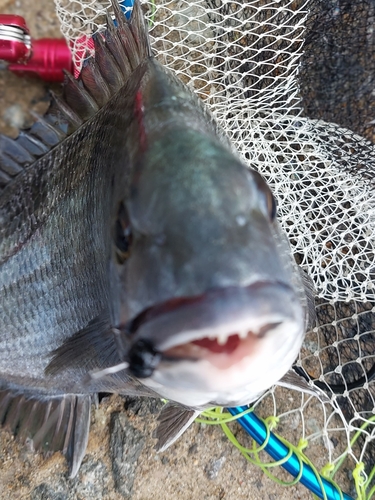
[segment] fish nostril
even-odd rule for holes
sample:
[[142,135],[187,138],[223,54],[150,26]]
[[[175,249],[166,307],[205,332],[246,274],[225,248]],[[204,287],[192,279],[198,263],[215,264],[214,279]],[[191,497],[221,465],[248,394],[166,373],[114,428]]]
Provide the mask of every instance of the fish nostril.
[[120,203],[115,224],[114,231],[114,241],[116,248],[116,252],[117,260],[119,264],[123,264],[129,256],[130,252],[130,248],[132,243],[132,234],[131,227],[128,215],[124,204]]
[[139,378],[146,378],[151,376],[161,360],[161,354],[157,351],[155,349],[153,345],[150,341],[141,339],[136,342],[133,345],[130,349],[128,354],[129,370],[133,375]]

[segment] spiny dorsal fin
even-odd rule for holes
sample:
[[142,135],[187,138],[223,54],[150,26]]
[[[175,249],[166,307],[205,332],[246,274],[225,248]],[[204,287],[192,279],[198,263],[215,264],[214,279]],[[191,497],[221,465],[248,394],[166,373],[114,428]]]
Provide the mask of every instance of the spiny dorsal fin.
[[0,424],[17,436],[20,440],[29,441],[33,449],[49,453],[60,451],[66,456],[70,471],[70,477],[74,477],[78,471],[86,450],[90,423],[90,415],[91,399],[89,395],[79,395],[69,394],[51,397],[26,393],[21,394],[11,389],[0,390]]
[[101,73],[97,64],[92,58],[89,58],[84,61],[81,71],[80,77],[82,80],[86,89],[90,95],[95,101],[98,106],[98,109],[102,107],[111,97],[111,93],[110,89]]
[[30,164],[34,161],[34,157],[30,153],[22,144],[4,135],[0,135],[0,193],[2,188],[21,172],[23,171],[24,167]]
[[111,95],[115,93],[123,84],[123,75],[116,61],[111,52],[107,47],[105,43],[104,39],[101,33],[96,33],[93,37],[94,41],[95,55],[95,59],[97,64],[100,68],[103,79],[106,83],[108,90]]
[[99,110],[127,81],[131,74],[142,61],[151,56],[151,52],[147,30],[139,1],[135,1],[130,22],[126,19],[117,1],[113,0],[112,4],[117,26],[115,26],[111,18],[107,16],[108,27],[103,31],[94,35],[94,44],[95,52],[94,56],[89,56],[84,63],[79,77],[76,79],[66,72],[63,88],[63,98],[52,97],[50,108],[43,117],[37,116],[35,122],[30,129],[22,131],[16,139],[11,139],[5,136],[0,135],[0,194],[19,174],[76,130]]
[[108,50],[109,50],[116,61],[124,79],[130,74],[132,70],[130,62],[128,57],[126,53],[123,48],[120,38],[118,35],[118,28],[116,28],[111,17],[107,13],[107,29],[105,39],[105,44]]
[[298,270],[300,275],[302,284],[305,294],[305,301],[306,299],[305,308],[306,308],[305,315],[305,332],[315,327],[316,319],[315,299],[316,293],[315,287],[314,283],[309,275],[308,275],[307,271],[298,266]]
[[49,113],[45,116],[50,120],[53,120],[53,124],[54,123],[64,131],[68,135],[81,126],[83,122],[82,118],[70,107],[67,104],[63,99],[56,95],[51,91],[51,104],[49,109]]

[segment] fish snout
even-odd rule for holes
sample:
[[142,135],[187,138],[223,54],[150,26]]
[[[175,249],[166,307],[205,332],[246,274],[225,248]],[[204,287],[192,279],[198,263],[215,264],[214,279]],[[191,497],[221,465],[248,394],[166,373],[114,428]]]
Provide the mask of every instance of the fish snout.
[[[128,324],[127,329],[130,334],[131,344],[127,357],[130,372],[139,378],[151,377],[155,371],[185,362],[193,366],[203,361],[220,371],[232,370],[235,365],[241,366],[245,364],[258,363],[258,356],[265,356],[264,345],[269,351],[269,356],[274,362],[282,358],[287,346],[292,350],[299,349],[304,333],[304,313],[301,305],[292,288],[282,282],[260,281],[244,287],[236,286],[211,289],[200,295],[187,297],[177,297],[155,305],[140,313]],[[264,359],[265,364],[270,363],[269,359]]]

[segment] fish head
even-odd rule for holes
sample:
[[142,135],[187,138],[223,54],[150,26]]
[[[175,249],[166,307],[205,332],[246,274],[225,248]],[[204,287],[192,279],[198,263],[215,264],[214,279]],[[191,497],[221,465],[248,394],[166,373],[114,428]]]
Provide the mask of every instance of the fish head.
[[[257,394],[269,387],[285,374],[297,356],[304,336],[304,313],[296,271],[276,221],[276,204],[273,194],[259,173],[246,167],[227,149],[199,134],[189,131],[182,141],[170,136],[166,144],[160,139],[152,153],[143,155],[140,165],[134,169],[126,205],[126,225],[131,228],[131,248],[120,275],[124,291],[121,303],[121,319],[130,347],[126,355],[131,372],[162,395],[186,404],[203,400],[219,403],[233,397],[234,393]],[[192,396],[180,396],[181,391]]]

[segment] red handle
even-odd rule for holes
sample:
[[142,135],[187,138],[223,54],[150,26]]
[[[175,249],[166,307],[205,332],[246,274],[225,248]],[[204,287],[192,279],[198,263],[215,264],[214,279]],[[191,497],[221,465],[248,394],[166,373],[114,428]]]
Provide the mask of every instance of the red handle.
[[24,18],[20,16],[11,14],[0,14],[0,25],[12,26],[15,27],[19,28],[23,31],[28,34],[29,32]]
[[30,54],[30,48],[27,48],[24,43],[12,40],[8,40],[0,39],[0,59],[9,62],[15,63],[25,61],[29,58]]
[[24,18],[20,16],[4,14],[0,14],[0,58],[10,63],[8,69],[19,75],[35,74],[45,80],[53,82],[63,81],[63,69],[73,72],[73,66],[71,53],[69,47],[63,39],[47,39],[31,40],[29,34]]
[[32,55],[26,64],[10,64],[8,69],[20,76],[31,74],[36,74],[44,80],[52,82],[62,82],[64,77],[63,68],[70,72],[74,71],[72,57],[70,50],[64,39],[46,39],[33,40],[32,45]]
[[0,59],[10,62],[25,62],[30,56],[30,40],[28,34],[29,33],[24,18],[16,15],[0,14]]

